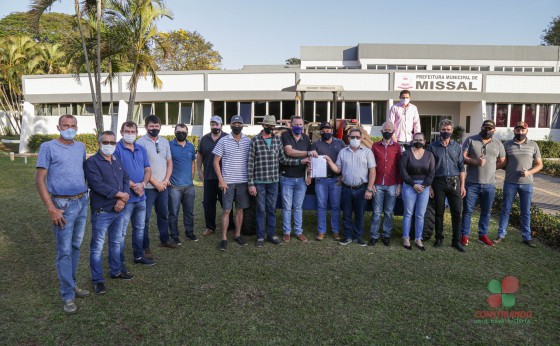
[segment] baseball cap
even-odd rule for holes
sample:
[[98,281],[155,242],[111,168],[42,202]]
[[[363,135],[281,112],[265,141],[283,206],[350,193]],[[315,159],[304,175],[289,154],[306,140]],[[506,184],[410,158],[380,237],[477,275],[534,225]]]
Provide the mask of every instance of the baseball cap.
[[230,124],[235,123],[239,123],[243,124],[243,120],[241,116],[237,115],[235,115],[231,118],[230,123]]
[[215,115],[211,117],[210,122],[215,122],[219,124],[222,124],[222,118],[219,116]]
[[331,129],[332,127],[330,123],[331,122],[325,121],[324,121],[320,123],[320,127],[319,128],[320,130],[324,129],[328,128],[326,129]]
[[515,124],[514,128],[521,127],[524,129],[528,129],[528,124],[525,122],[520,121],[520,122],[515,123]]
[[482,124],[482,127],[488,127],[495,128],[496,126],[495,127],[495,122],[493,121],[494,120],[489,119],[485,120]]

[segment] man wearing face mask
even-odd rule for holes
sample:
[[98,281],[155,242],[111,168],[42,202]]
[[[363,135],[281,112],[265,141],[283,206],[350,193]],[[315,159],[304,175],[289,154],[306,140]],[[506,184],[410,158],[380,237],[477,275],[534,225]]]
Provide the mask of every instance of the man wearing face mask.
[[372,235],[368,245],[374,246],[380,237],[379,231],[382,212],[384,216],[382,241],[385,246],[390,246],[390,241],[391,233],[393,226],[393,210],[396,202],[396,198],[400,195],[402,187],[402,180],[399,168],[402,153],[401,148],[398,144],[393,141],[394,127],[391,122],[385,122],[381,127],[382,140],[373,144],[372,149],[376,164],[377,162],[375,184],[373,188],[374,193],[373,204],[373,211],[370,231]]
[[120,254],[122,239],[123,211],[130,197],[130,180],[120,160],[113,155],[116,148],[116,137],[112,131],[104,131],[99,138],[99,151],[85,162],[85,176],[90,187],[91,201],[91,214],[92,236],[90,246],[90,270],[95,292],[100,295],[106,293],[103,274],[102,261],[102,253],[105,241],[105,237],[107,234],[109,244],[108,255],[111,279],[131,280],[135,277],[129,272],[122,271]]
[[406,90],[402,90],[400,93],[400,102],[393,105],[390,110],[388,121],[394,125],[394,132],[393,139],[397,141],[403,148],[409,145],[409,144],[412,139],[413,134],[421,132],[419,114],[416,106],[410,103],[410,91]]
[[64,115],[59,118],[57,127],[60,132],[60,138],[41,144],[36,165],[36,184],[38,192],[47,209],[52,222],[52,227],[56,243],[56,267],[60,284],[60,292],[63,303],[63,311],[69,314],[75,313],[77,309],[75,302],[75,297],[82,298],[88,296],[89,292],[77,287],[76,278],[81,245],[84,235],[87,216],[88,199],[83,166],[86,156],[85,144],[74,140],[78,129],[76,116]]
[[[291,166],[281,165],[280,169],[281,173],[280,180],[282,192],[282,200],[283,238],[284,242],[289,242],[291,238],[292,226],[291,228],[292,211],[293,209],[294,226],[296,238],[303,242],[307,242],[307,239],[303,233],[303,212],[302,208],[307,186],[310,181],[306,181],[306,166]],[[287,156],[291,158],[296,158],[317,157],[316,151],[312,150],[309,136],[303,133],[304,123],[302,116],[291,116],[290,129],[281,134],[281,139]]]
[[341,202],[343,214],[344,238],[338,243],[342,245],[347,245],[354,241],[361,246],[368,246],[362,239],[363,233],[364,213],[366,200],[371,200],[374,192],[373,187],[376,175],[376,163],[372,151],[360,144],[362,140],[360,128],[352,128],[348,134],[350,144],[339,152],[336,163],[328,156],[324,156],[329,166],[334,173],[338,174],[342,174],[342,183]]
[[493,120],[488,119],[483,122],[480,133],[470,137],[465,140],[462,148],[464,156],[464,161],[467,166],[466,177],[466,196],[464,200],[463,206],[461,236],[461,245],[467,246],[470,232],[472,213],[478,200],[480,200],[480,217],[478,225],[478,238],[480,242],[488,246],[493,246],[494,244],[488,237],[488,231],[493,203],[496,189],[496,168],[502,166],[505,161],[505,151],[502,142],[493,138],[495,131],[495,124]]
[[146,203],[145,188],[151,176],[151,169],[146,150],[135,142],[138,133],[136,123],[129,121],[122,123],[121,130],[122,139],[118,143],[114,155],[121,160],[123,166],[130,179],[129,186],[131,191],[130,198],[127,203],[123,212],[122,239],[120,252],[122,272],[128,272],[128,268],[125,264],[125,244],[126,234],[129,223],[132,223],[132,243],[134,263],[150,266],[156,262],[144,256],[143,245],[143,237],[145,225]]
[[445,199],[448,199],[451,214],[452,224],[452,247],[461,252],[466,251],[460,242],[461,238],[461,215],[463,202],[462,201],[466,194],[465,185],[465,177],[464,156],[462,150],[461,145],[450,139],[453,132],[453,122],[449,119],[444,119],[439,122],[440,136],[441,138],[431,143],[427,150],[433,153],[435,160],[435,175],[430,192],[430,197],[434,198],[435,210],[435,238],[434,247],[440,247],[443,243],[443,225],[445,209]]
[[227,230],[229,226],[229,218],[235,200],[236,212],[235,233],[234,240],[238,245],[243,246],[247,245],[246,241],[241,237],[241,229],[243,221],[243,210],[249,207],[250,203],[248,191],[248,184],[247,166],[249,151],[251,140],[242,133],[243,125],[243,121],[242,117],[238,115],[234,115],[231,119],[231,134],[219,140],[213,151],[214,156],[214,168],[219,182],[219,186],[223,194],[223,211],[221,220],[222,226],[222,235],[220,244],[218,249],[224,252],[227,248]]
[[503,190],[503,201],[498,230],[498,235],[494,242],[498,244],[504,241],[512,205],[516,195],[519,194],[521,214],[521,227],[523,243],[531,248],[536,247],[532,240],[530,224],[530,209],[533,190],[533,175],[537,173],[543,168],[543,164],[539,148],[537,143],[527,138],[528,126],[527,122],[516,122],[514,129],[514,138],[504,143],[505,150],[506,154],[505,175]]
[[[211,132],[203,136],[200,140],[198,145],[196,163],[199,178],[203,183],[203,202],[205,222],[205,229],[202,235],[206,238],[216,231],[216,201],[222,205],[222,192],[219,187],[218,179],[213,165],[214,159],[213,151],[218,141],[223,137],[229,135],[222,130],[222,117],[215,115],[210,118]],[[230,229],[234,229],[233,214],[230,214],[230,219],[229,221]]]
[[174,249],[178,247],[170,238],[168,230],[169,225],[168,216],[168,186],[173,167],[169,142],[163,137],[159,136],[161,125],[160,119],[155,115],[150,115],[145,118],[145,126],[147,133],[138,140],[137,144],[143,146],[146,150],[152,171],[150,178],[145,190],[146,198],[146,209],[143,248],[144,248],[144,257],[154,260],[150,249],[149,228],[149,224],[152,208],[155,207],[158,228],[161,247]]
[[256,197],[256,228],[257,238],[256,247],[263,247],[265,239],[265,215],[266,217],[266,225],[267,241],[275,245],[281,244],[281,242],[275,233],[276,221],[276,204],[278,195],[279,167],[280,163],[291,166],[305,165],[309,160],[308,158],[300,159],[293,159],[286,156],[280,137],[273,132],[276,125],[276,118],[272,115],[265,115],[262,123],[263,129],[259,134],[252,138],[250,146],[247,168],[248,176],[248,188],[249,194]]
[[[317,224],[318,232],[316,240],[320,241],[324,239],[327,228],[327,205],[330,201],[331,213],[331,228],[334,240],[340,241],[340,211],[341,187],[338,182],[340,176],[333,172],[331,168],[327,165],[327,176],[324,178],[315,178],[315,191],[317,199]],[[333,137],[331,124],[327,121],[320,123],[320,129],[321,139],[316,141],[312,145],[312,149],[322,156],[328,156],[332,161],[336,162],[339,152],[346,146],[342,140]]]
[[177,124],[175,127],[175,136],[177,137],[170,142],[170,146],[173,164],[174,169],[170,179],[169,192],[169,222],[170,234],[176,244],[181,245],[179,237],[178,217],[180,207],[183,206],[183,222],[186,238],[191,241],[199,241],[194,232],[194,210],[195,188],[193,182],[196,156],[194,145],[187,140],[188,132],[188,127],[184,124]]

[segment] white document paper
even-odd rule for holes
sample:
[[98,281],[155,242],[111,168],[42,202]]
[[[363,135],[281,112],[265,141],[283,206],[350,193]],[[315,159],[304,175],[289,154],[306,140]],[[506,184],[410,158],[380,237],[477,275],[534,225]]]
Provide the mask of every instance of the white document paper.
[[326,159],[322,156],[318,156],[320,157],[313,157],[311,158],[312,178],[323,178],[327,177],[327,163]]

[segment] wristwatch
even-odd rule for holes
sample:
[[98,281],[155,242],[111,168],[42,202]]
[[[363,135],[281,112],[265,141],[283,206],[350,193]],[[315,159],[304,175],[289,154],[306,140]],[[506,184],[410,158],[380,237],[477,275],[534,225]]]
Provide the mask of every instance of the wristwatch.
[[373,193],[373,190],[371,189],[367,189],[367,192]]

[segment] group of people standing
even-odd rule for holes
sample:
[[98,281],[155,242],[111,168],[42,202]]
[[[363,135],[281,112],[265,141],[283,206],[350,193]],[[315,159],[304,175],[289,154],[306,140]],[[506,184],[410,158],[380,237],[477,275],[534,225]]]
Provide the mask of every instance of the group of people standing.
[[[60,138],[41,144],[37,165],[36,185],[51,218],[57,246],[56,261],[64,312],[76,313],[75,297],[86,297],[90,293],[76,285],[76,271],[86,224],[88,203],[91,209],[90,271],[95,293],[102,294],[106,292],[101,255],[107,235],[110,278],[128,280],[134,279],[125,262],[125,236],[131,223],[133,263],[149,266],[156,264],[150,247],[149,222],[154,208],[161,247],[176,248],[182,245],[179,235],[178,215],[182,206],[185,236],[188,241],[199,241],[194,231],[195,169],[204,185],[203,200],[206,238],[216,231],[216,202],[222,205],[219,251],[227,251],[228,233],[232,233],[234,242],[241,246],[248,245],[241,235],[244,213],[253,195],[256,202],[256,247],[263,247],[266,242],[275,245],[291,242],[292,235],[301,242],[309,241],[303,232],[303,204],[307,188],[311,181],[314,158],[323,158],[327,165],[325,176],[314,179],[317,204],[317,242],[326,238],[329,208],[332,237],[342,245],[353,243],[363,246],[365,203],[373,203],[369,245],[374,246],[380,238],[389,247],[393,224],[393,210],[398,196],[402,194],[404,209],[402,229],[404,248],[411,250],[410,236],[412,221],[414,217],[414,246],[425,251],[422,236],[425,212],[430,198],[435,200],[435,247],[442,247],[445,204],[449,204],[452,221],[452,246],[462,252],[468,243],[473,208],[480,197],[479,240],[489,246],[503,241],[513,200],[518,192],[521,200],[523,242],[532,247],[529,210],[532,193],[532,176],[543,167],[538,146],[526,137],[527,123],[517,123],[514,130],[515,138],[503,144],[492,137],[496,127],[492,120],[484,121],[480,133],[465,140],[462,146],[451,139],[453,124],[451,120],[442,120],[439,125],[441,137],[426,148],[426,140],[420,130],[418,111],[410,102],[410,92],[404,90],[400,96],[401,100],[391,108],[389,119],[381,128],[382,139],[369,148],[363,145],[363,132],[359,127],[348,130],[349,145],[334,137],[330,122],[322,122],[319,127],[320,139],[312,143],[304,128],[302,116],[291,116],[290,128],[280,135],[274,131],[278,123],[273,115],[264,116],[261,131],[251,139],[243,133],[243,118],[235,114],[230,121],[231,133],[225,134],[221,117],[213,116],[210,120],[211,132],[201,137],[197,150],[188,140],[188,127],[184,124],[175,125],[175,139],[168,141],[160,135],[161,123],[156,115],[145,117],[146,134],[138,139],[138,124],[128,121],[121,125],[121,140],[117,142],[114,132],[106,131],[99,136],[99,151],[87,160],[84,144],[74,140],[78,128],[75,116],[66,115],[59,117]],[[488,239],[488,227],[495,191],[495,171],[500,168],[505,168],[504,201],[497,238],[493,242]],[[276,234],[276,208],[279,193],[282,201],[282,240]]]

